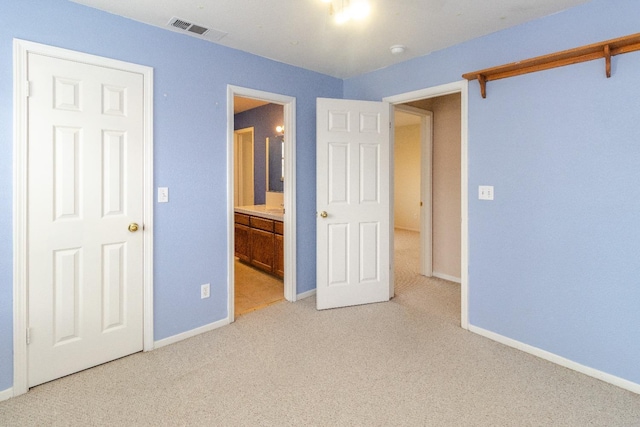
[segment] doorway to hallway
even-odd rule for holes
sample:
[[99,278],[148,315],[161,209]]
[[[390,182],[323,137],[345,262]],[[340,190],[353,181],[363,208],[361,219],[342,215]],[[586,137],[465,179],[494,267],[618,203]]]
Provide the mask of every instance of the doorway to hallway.
[[[412,139],[411,132],[397,127],[403,120],[397,120],[394,142],[395,164],[394,182],[394,213],[395,262],[399,265],[394,268],[396,295],[401,297],[405,290],[429,277],[444,279],[440,283],[459,296],[458,302],[460,326],[468,328],[467,279],[467,159],[467,86],[464,81],[395,96],[385,99],[395,106],[397,117],[405,112],[398,114],[398,110],[408,110],[408,112],[433,118],[433,141],[420,134],[432,129],[414,124],[413,138],[415,147],[410,149],[401,145]],[[420,182],[420,188],[413,191],[413,195],[407,199],[406,190]]]

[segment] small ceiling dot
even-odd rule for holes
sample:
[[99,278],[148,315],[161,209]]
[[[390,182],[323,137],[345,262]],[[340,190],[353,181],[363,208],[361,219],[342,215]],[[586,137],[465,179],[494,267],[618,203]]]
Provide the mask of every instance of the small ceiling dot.
[[390,47],[390,50],[393,55],[399,55],[405,52],[406,48],[405,46],[401,45],[394,45]]

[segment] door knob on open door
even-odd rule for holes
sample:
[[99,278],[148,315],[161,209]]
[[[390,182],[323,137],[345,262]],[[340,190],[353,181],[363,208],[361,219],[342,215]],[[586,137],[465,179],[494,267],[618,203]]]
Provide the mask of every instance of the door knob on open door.
[[138,231],[139,227],[140,226],[136,223],[132,223],[128,226],[128,230],[133,233],[134,232]]
[[328,216],[328,213],[325,211],[323,211],[320,213],[320,217],[325,218],[329,217]]

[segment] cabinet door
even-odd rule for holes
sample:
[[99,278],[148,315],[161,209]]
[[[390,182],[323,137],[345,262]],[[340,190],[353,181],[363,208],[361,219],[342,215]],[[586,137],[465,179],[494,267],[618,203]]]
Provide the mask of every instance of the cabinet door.
[[266,231],[250,228],[250,235],[251,264],[258,268],[271,273],[273,272],[274,252],[274,234]]
[[244,225],[239,224],[235,223],[235,256],[241,260],[246,262],[250,262],[251,249],[250,246],[250,228]]
[[283,236],[275,233],[274,261],[274,273],[278,276],[282,278],[284,277],[284,249]]

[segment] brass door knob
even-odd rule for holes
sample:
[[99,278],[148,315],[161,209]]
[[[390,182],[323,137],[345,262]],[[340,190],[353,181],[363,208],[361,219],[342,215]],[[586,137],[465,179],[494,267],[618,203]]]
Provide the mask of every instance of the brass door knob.
[[134,232],[138,231],[139,227],[140,226],[136,223],[132,223],[128,226],[128,230],[133,233]]
[[329,217],[328,216],[328,213],[326,211],[322,211],[321,213],[320,211],[320,217],[325,218]]

